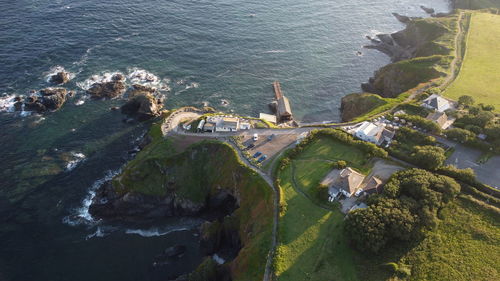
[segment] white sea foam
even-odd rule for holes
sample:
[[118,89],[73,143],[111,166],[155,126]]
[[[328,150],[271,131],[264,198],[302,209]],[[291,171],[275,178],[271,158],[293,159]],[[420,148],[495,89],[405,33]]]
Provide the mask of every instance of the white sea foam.
[[93,218],[89,212],[89,208],[95,195],[98,188],[102,186],[105,182],[110,181],[113,177],[117,175],[121,172],[121,168],[115,171],[107,171],[104,177],[94,182],[90,188],[87,194],[81,203],[81,207],[77,208],[72,211],[72,214],[63,218],[63,223],[73,226],[82,225],[93,225],[97,224],[100,220]]
[[133,83],[142,84],[140,85],[156,86],[160,85],[161,81],[159,77],[154,74],[143,69],[135,68],[129,70],[129,74],[127,76],[129,80]]
[[131,234],[138,235],[144,237],[151,237],[162,236],[175,232],[191,230],[187,227],[180,227],[178,228],[165,228],[167,229],[154,228],[143,230],[145,229],[128,229],[124,232],[127,234]]
[[53,66],[45,76],[45,79],[47,83],[50,83],[50,81],[52,77],[53,76],[60,72],[64,72],[68,73],[68,77],[70,81],[76,77],[76,74],[66,71],[64,67],[62,66]]
[[103,83],[112,81],[112,77],[117,74],[123,74],[119,72],[104,72],[104,73],[91,76],[90,78],[82,82],[76,82],[77,86],[84,90],[88,90],[93,84],[98,83]]
[[284,50],[271,50],[267,51],[262,52],[264,53],[285,53],[288,51]]
[[214,258],[212,259],[220,265],[224,264],[225,262],[225,260],[216,254],[214,254],[212,258]]
[[0,112],[13,112],[15,111],[14,104],[16,103],[15,99],[16,95],[14,94],[10,95],[8,95],[0,96]]
[[65,171],[67,172],[71,171],[78,166],[81,162],[85,161],[86,157],[85,155],[81,153],[71,152],[71,154],[73,158],[73,160],[68,161]]

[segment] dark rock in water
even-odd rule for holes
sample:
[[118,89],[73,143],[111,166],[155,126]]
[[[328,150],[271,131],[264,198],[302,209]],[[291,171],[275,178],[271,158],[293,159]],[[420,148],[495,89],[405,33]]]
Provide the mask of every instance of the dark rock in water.
[[14,105],[15,111],[22,111],[22,105],[23,105],[22,101],[17,101]]
[[42,96],[42,104],[43,104],[50,110],[54,110],[58,109],[63,105],[66,100],[67,90],[63,88],[47,88],[40,91],[40,92]]
[[40,91],[40,97],[35,96],[31,96],[25,99],[25,110],[30,111],[34,111],[40,113],[50,110],[56,110],[60,108],[66,102],[67,94],[67,90],[63,88],[47,88]]
[[130,192],[123,194],[118,194],[114,189],[110,181],[98,189],[90,207],[89,211],[93,216],[105,219],[113,220],[134,221],[143,221],[153,219],[175,216],[182,216],[197,215],[205,206],[204,202],[199,204],[174,196],[176,194],[169,194],[163,197],[151,196]]
[[186,252],[187,248],[186,246],[182,245],[175,245],[164,250],[163,255],[170,258],[178,257]]
[[59,85],[67,83],[70,79],[69,74],[66,72],[62,71],[57,73],[52,76],[51,75],[50,81],[51,83]]
[[396,19],[402,23],[406,24],[407,23],[411,21],[410,17],[406,16],[396,13],[392,13],[393,16],[397,18]]
[[72,97],[76,94],[75,91],[69,91],[68,94],[69,97]]
[[157,100],[149,93],[142,92],[140,93],[136,93],[132,96],[126,104],[121,107],[121,111],[122,113],[134,118],[140,121],[145,121],[158,116],[161,114],[162,104],[157,102]]
[[435,10],[432,8],[426,7],[422,5],[419,7],[426,12],[426,13],[431,14],[431,15],[435,13]]
[[114,74],[111,79],[113,81],[117,82],[121,82],[125,81],[125,76],[123,74],[117,73],[118,74]]
[[18,102],[22,101],[22,97],[20,96],[16,96],[14,99],[14,101]]
[[385,44],[392,45],[394,45],[394,41],[390,34],[378,34],[377,36],[380,40],[381,41]]
[[153,94],[154,93],[158,90],[154,87],[146,86],[138,84],[133,84],[130,91],[129,95],[134,95],[144,93],[144,92]]
[[115,76],[122,74],[115,74],[112,79],[114,80],[109,82],[104,82],[94,83],[86,92],[91,95],[91,97],[96,99],[103,98],[115,98],[122,95],[125,91],[125,85],[123,80],[118,80],[119,76],[115,81]]

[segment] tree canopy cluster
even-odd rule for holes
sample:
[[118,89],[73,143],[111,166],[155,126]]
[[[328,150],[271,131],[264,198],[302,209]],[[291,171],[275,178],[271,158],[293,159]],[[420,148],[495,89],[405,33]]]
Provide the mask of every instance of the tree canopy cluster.
[[453,179],[445,176],[437,175],[421,169],[409,169],[395,174],[385,186],[383,194],[371,197],[368,208],[355,210],[348,215],[345,226],[345,230],[358,249],[375,253],[379,251],[391,241],[397,240],[404,241],[419,237],[424,229],[436,226],[438,222],[437,215],[438,210],[442,208],[460,192],[460,185]]

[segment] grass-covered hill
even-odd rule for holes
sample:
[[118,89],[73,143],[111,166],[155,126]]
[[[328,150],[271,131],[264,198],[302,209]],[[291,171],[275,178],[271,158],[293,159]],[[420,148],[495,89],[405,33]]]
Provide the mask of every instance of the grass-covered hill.
[[[282,208],[279,227],[279,244],[275,264],[276,280],[339,280],[362,281],[401,280],[455,280],[459,281],[474,280],[500,280],[500,266],[497,262],[500,258],[500,212],[494,207],[462,193],[439,208],[434,214],[435,226],[423,229],[421,237],[407,241],[391,240],[375,254],[368,251],[357,250],[352,242],[352,238],[345,229],[346,219],[335,206],[327,202],[327,197],[321,190],[320,182],[332,169],[331,163],[338,160],[345,160],[348,165],[368,174],[371,168],[369,159],[359,148],[339,141],[326,135],[318,134],[316,138],[308,143],[300,152],[281,164],[287,163],[277,170],[278,181],[281,191]],[[431,200],[440,199],[439,194],[431,192],[438,197],[429,197],[420,202],[415,201],[414,217],[420,221],[425,212],[420,213],[420,203],[428,204]],[[419,180],[425,186],[429,177],[424,177]],[[413,201],[405,194],[403,200]],[[438,183],[437,188],[443,187]]]
[[500,78],[500,15],[488,13],[474,12],[472,14],[464,61],[459,74],[456,79],[446,90],[444,94],[456,100],[463,95],[471,95],[477,102],[495,106],[498,112],[500,108]]
[[[186,206],[201,206],[201,213],[213,196],[224,190],[233,195],[238,203],[238,207],[231,216],[226,218],[237,230],[242,247],[237,257],[224,267],[230,272],[232,280],[252,281],[261,279],[263,275],[267,256],[271,246],[272,218],[273,208],[272,189],[260,176],[241,162],[233,148],[226,144],[218,142],[204,141],[193,144],[186,148],[181,148],[182,144],[162,137],[159,124],[152,126],[150,136],[152,141],[124,168],[123,173],[112,180],[113,195],[119,197],[113,199],[116,203],[123,198],[142,198],[134,206],[140,208],[140,202],[163,202],[173,197],[175,207],[179,208],[179,204]],[[196,272],[198,280],[215,280],[216,276],[209,276],[215,270],[206,268],[207,265],[216,266],[214,262],[204,262],[201,269]],[[122,200],[130,203],[130,199]],[[195,278],[193,274],[190,278]]]
[[458,15],[454,14],[445,17],[415,19],[408,23],[406,28],[399,32],[392,34],[392,37],[397,44],[407,50],[411,53],[411,58],[390,64],[382,68],[376,72],[371,84],[374,92],[384,97],[394,97],[406,91],[415,87],[419,84],[445,75],[454,56],[455,45],[454,38],[458,31],[457,25]]

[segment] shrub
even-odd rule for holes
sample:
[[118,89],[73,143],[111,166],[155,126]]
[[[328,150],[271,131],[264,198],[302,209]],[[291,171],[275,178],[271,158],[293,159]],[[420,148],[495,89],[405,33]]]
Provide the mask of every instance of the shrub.
[[464,96],[460,96],[458,100],[459,105],[465,106],[469,106],[473,105],[475,101],[474,100],[471,96],[467,95],[462,95]]
[[418,166],[428,169],[433,170],[437,168],[443,164],[446,159],[445,152],[443,148],[434,146],[415,146],[414,150],[411,156],[413,158],[414,162],[418,164]]
[[441,131],[441,130],[440,126],[436,123],[423,117],[414,115],[403,114],[398,116],[399,117],[406,120],[407,121],[411,122],[417,126],[423,129],[438,135]]
[[445,134],[447,138],[457,141],[461,143],[465,143],[469,141],[474,140],[476,139],[476,135],[472,132],[464,129],[457,128],[453,128],[446,131]]

